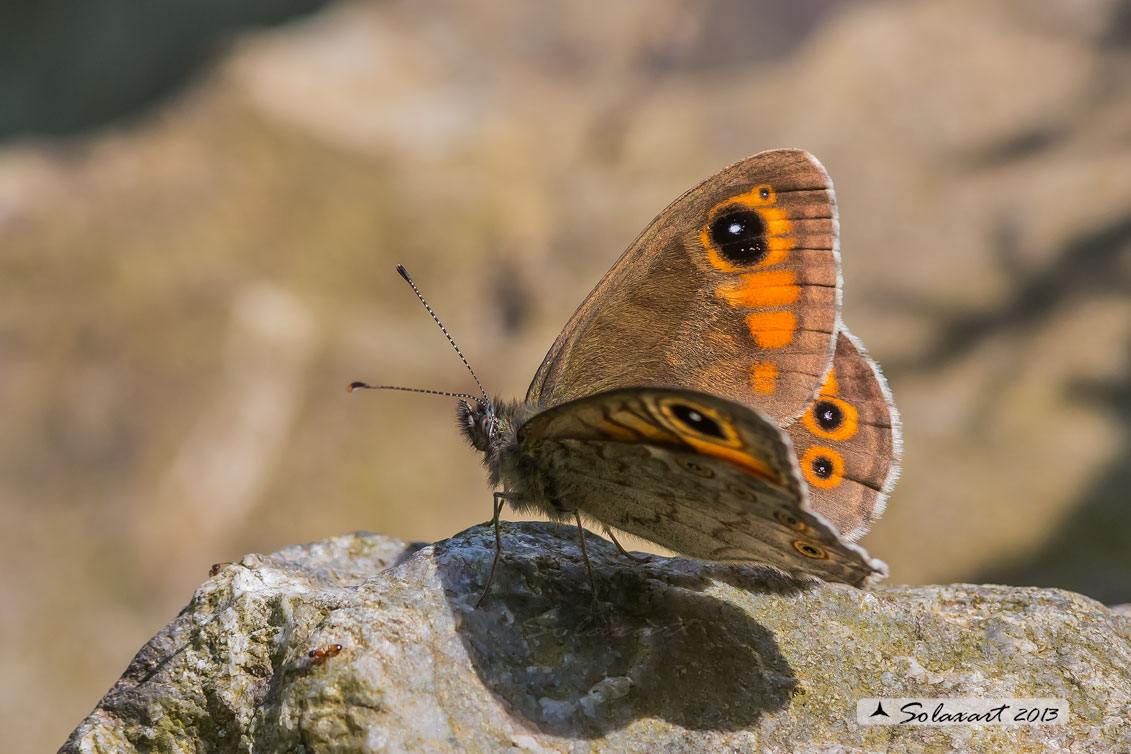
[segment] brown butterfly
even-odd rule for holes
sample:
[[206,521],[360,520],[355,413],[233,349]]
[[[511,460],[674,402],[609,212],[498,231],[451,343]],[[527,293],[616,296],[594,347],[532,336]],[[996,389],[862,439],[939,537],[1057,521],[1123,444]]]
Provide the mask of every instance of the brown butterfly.
[[767,565],[792,575],[861,585],[886,573],[886,566],[852,543],[878,515],[897,474],[898,421],[883,377],[841,323],[837,211],[830,179],[816,159],[801,150],[776,150],[757,154],[717,173],[676,200],[645,229],[579,307],[547,354],[522,402],[501,402],[462,393],[458,414],[463,432],[484,457],[495,492],[494,521],[499,555],[498,520],[503,503],[578,523],[584,555],[583,517],[641,537],[687,556],[706,560]]

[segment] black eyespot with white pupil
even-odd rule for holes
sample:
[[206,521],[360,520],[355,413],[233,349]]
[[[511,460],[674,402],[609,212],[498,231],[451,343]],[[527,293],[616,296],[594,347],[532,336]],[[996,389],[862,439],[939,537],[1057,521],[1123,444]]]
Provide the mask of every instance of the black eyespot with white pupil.
[[671,407],[671,412],[678,421],[687,427],[701,434],[722,439],[726,436],[721,427],[717,422],[693,407],[685,404],[676,404]]
[[829,401],[819,401],[813,408],[814,419],[819,427],[826,432],[834,431],[840,427],[844,421],[844,413],[840,406],[833,402]]
[[828,479],[834,474],[834,465],[831,459],[824,455],[820,455],[813,458],[811,467],[815,476],[821,479]]
[[709,229],[710,238],[726,261],[738,266],[749,266],[757,264],[766,256],[768,249],[765,237],[765,224],[758,212],[749,209],[733,208],[725,211],[710,224]]
[[800,540],[796,540],[793,545],[796,549],[803,554],[811,558],[824,559],[828,559],[828,553],[823,549],[815,545]]

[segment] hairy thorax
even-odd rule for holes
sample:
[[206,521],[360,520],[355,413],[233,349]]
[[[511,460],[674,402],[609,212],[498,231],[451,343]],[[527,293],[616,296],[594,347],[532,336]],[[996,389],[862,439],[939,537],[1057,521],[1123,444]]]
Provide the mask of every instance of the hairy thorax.
[[565,519],[572,514],[573,506],[562,500],[554,482],[552,470],[530,448],[519,441],[519,432],[524,422],[539,411],[537,403],[521,401],[496,401],[489,405],[461,403],[457,413],[459,427],[472,446],[483,453],[483,463],[487,469],[491,485],[497,488],[501,487],[508,504],[519,513],[536,511],[555,519]]

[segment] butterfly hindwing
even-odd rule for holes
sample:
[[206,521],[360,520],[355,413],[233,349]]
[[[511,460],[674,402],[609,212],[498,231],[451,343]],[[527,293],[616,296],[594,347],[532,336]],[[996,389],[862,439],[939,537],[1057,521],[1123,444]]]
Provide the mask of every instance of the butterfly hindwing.
[[713,394],[761,411],[783,425],[800,416],[812,400],[831,361],[839,319],[840,291],[837,211],[831,182],[818,160],[800,150],[777,150],[752,156],[717,173],[676,200],[647,227],[579,307],[550,350],[530,386],[527,400],[545,408],[598,392],[629,386],[678,386]]
[[842,325],[832,366],[817,397],[802,418],[788,427],[799,462],[800,470],[809,487],[809,505],[833,523],[847,540],[854,541],[867,532],[871,524],[882,515],[886,499],[898,476],[900,449],[899,419],[886,383],[877,365],[867,355],[861,343]]
[[516,491],[527,501],[553,515],[561,501],[604,524],[640,536],[686,556],[715,561],[761,563],[799,577],[811,576],[859,585],[884,568],[856,546],[841,541],[824,519],[807,508],[804,490],[788,440],[772,420],[745,407],[715,396],[685,390],[629,388],[592,395],[534,415],[519,427],[516,438],[525,480],[537,479],[539,486]]

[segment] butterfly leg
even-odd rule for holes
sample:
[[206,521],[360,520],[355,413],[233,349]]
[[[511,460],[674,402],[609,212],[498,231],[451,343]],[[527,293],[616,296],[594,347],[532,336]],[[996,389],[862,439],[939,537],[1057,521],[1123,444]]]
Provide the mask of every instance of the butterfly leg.
[[649,558],[645,556],[640,556],[632,554],[625,549],[614,536],[611,529],[606,526],[605,531],[606,534],[616,547],[621,555],[635,562],[640,563],[648,562]]
[[578,510],[573,510],[578,529],[581,554],[587,570],[588,577],[595,602],[597,602],[597,589],[590,562],[588,557],[585,539],[585,532]]
[[493,513],[492,522],[494,529],[496,544],[495,554],[489,574],[482,593],[476,602],[473,608],[477,609],[485,598],[493,581],[500,558],[502,550],[501,537],[499,526],[499,519],[502,508],[508,496],[506,492],[495,492],[493,498]]

